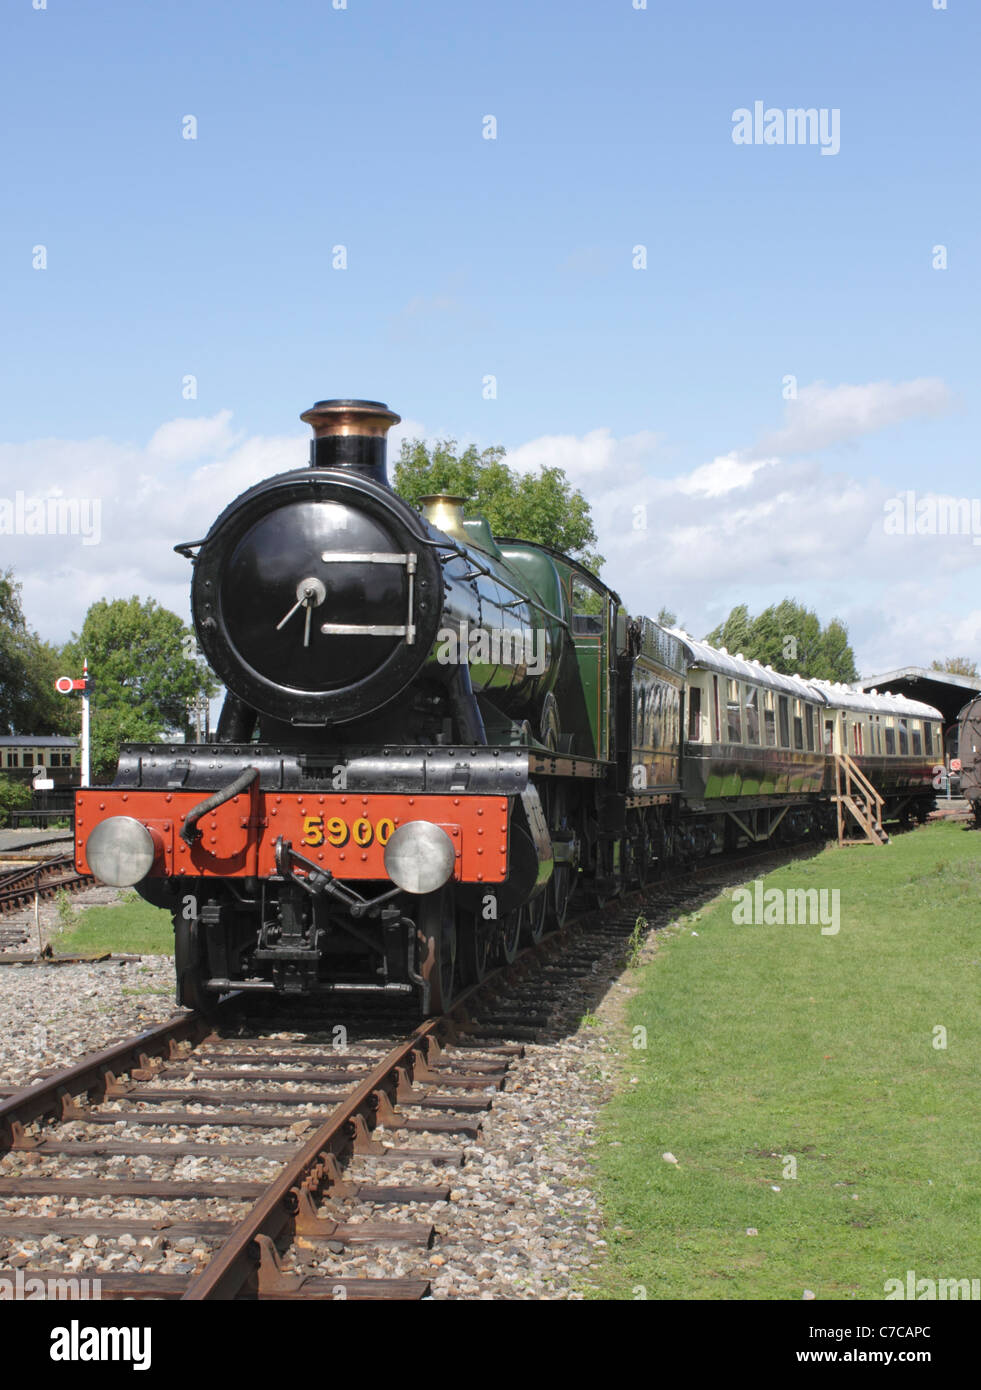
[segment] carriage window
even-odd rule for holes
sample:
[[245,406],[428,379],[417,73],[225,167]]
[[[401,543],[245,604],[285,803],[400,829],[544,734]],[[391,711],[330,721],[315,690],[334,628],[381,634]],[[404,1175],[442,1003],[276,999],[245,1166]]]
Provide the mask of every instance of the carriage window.
[[924,722],[924,731],[925,751],[927,755],[932,756],[933,750],[932,723],[928,722]]
[[718,676],[713,674],[714,712],[714,736],[717,743],[721,742],[721,725],[720,706],[719,683]]
[[798,699],[794,700],[794,748],[802,751],[804,747],[803,728],[802,702]]
[[734,680],[727,680],[727,737],[730,742],[737,743],[742,743],[741,711],[740,692],[739,683]]
[[698,741],[701,737],[701,688],[692,685],[689,689],[688,704],[688,738],[692,741]]
[[886,754],[891,756],[895,754],[896,750],[896,738],[894,728],[886,726],[885,735]]
[[745,710],[747,743],[754,745],[760,745],[759,696],[758,688],[749,686],[746,690],[746,701]]
[[34,754],[25,752],[23,765],[25,768],[34,766]]
[[912,736],[912,751],[914,755],[922,755],[922,738],[919,723],[915,722],[912,726],[911,732]]
[[824,749],[826,754],[830,754],[833,750],[834,738],[834,723],[833,719],[825,720],[824,729]]
[[772,747],[776,746],[776,736],[774,702],[772,691],[765,691],[764,696],[764,714],[765,742],[767,746]]
[[815,747],[814,709],[810,706],[805,704],[805,714],[806,744],[808,752],[813,752]]
[[779,715],[780,747],[790,747],[789,706],[789,702],[788,697],[782,696],[778,697],[779,707]]
[[899,750],[901,755],[908,755],[909,747],[909,742],[907,728],[907,720],[899,720]]
[[13,768],[19,767],[19,753],[15,752],[10,752],[7,756],[7,766]]

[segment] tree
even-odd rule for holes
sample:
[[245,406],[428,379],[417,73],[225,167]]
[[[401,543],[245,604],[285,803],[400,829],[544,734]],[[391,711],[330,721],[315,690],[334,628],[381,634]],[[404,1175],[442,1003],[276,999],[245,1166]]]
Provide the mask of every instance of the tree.
[[26,782],[12,780],[4,774],[0,774],[0,826],[9,823],[11,811],[27,809],[32,803],[32,793],[31,786]]
[[789,598],[767,608],[754,619],[744,603],[733,608],[727,619],[704,639],[712,645],[723,645],[732,653],[740,653],[748,659],[756,660],[784,674],[798,674],[807,679],[824,679],[848,683],[857,679],[857,671],[845,624],[833,618],[823,630],[816,613]]
[[932,660],[930,669],[932,670],[970,678],[979,679],[977,664],[966,657],[952,657],[942,660]]
[[60,672],[61,657],[57,648],[43,641],[26,623],[21,602],[21,586],[11,569],[0,571],[0,732],[23,734],[72,733],[71,711],[54,690],[54,682]]
[[416,507],[427,494],[450,493],[466,498],[465,516],[485,515],[495,535],[513,536],[550,546],[573,557],[597,573],[604,561],[592,548],[597,540],[588,502],[580,491],[571,486],[562,468],[542,467],[536,474],[519,474],[504,463],[505,450],[498,445],[479,452],[474,444],[459,453],[455,439],[436,440],[431,446],[419,439],[403,442],[394,474],[394,490]]
[[80,633],[74,634],[64,653],[80,673],[83,658],[87,657],[94,682],[91,704],[92,767],[96,777],[112,774],[121,742],[153,742],[168,734],[190,736],[189,709],[202,693],[209,696],[217,693],[218,685],[196,653],[193,634],[178,616],[149,599],[142,602],[135,596],[127,600],[98,600],[88,611]]
[[847,627],[838,619],[834,619],[825,628],[821,638],[820,659],[827,673],[820,678],[849,683],[858,680],[858,672],[853,652],[848,641]]
[[733,608],[725,622],[713,630],[704,640],[714,646],[719,647],[723,646],[731,653],[747,654],[748,646],[752,639],[752,624],[747,605],[741,604]]

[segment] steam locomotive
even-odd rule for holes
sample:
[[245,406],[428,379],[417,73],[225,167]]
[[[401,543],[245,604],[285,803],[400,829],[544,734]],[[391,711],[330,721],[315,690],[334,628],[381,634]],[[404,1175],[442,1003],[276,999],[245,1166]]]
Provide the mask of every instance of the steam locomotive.
[[214,743],[123,746],[114,782],[76,795],[76,865],[110,885],[129,885],[174,915],[178,1001],[204,1010],[232,990],[294,996],[359,994],[414,997],[424,1013],[446,1008],[463,986],[564,920],[575,892],[599,902],[678,863],[750,842],[784,842],[834,829],[835,759],[851,758],[882,790],[886,815],[925,815],[933,803],[932,767],[941,736],[939,712],[922,704],[789,677],[625,612],[617,594],[575,560],[543,545],[493,535],[483,518],[464,518],[462,498],[433,495],[419,512],[392,491],[386,473],[386,435],[399,417],[378,401],[326,399],[300,416],[314,429],[309,466],[268,478],[233,500],[202,539],[175,547],[193,562],[192,613],[200,648],[227,690]]
[[958,712],[957,733],[957,754],[960,764],[960,794],[969,801],[977,824],[981,825],[981,697],[974,697]]

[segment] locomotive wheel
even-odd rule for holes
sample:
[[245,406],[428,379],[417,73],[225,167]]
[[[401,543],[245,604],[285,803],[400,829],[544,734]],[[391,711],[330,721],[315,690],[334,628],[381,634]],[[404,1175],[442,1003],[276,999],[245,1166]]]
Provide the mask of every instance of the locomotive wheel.
[[522,911],[522,925],[525,938],[531,945],[537,945],[543,938],[547,930],[549,913],[549,897],[547,888],[525,906]]
[[625,884],[635,884],[642,889],[651,878],[651,865],[647,829],[643,818],[638,818],[622,843],[623,867]]
[[516,958],[519,950],[523,926],[526,915],[526,909],[522,907],[512,911],[505,916],[501,924],[500,940],[500,953],[505,964],[511,965]]
[[616,844],[613,840],[600,838],[597,843],[595,862],[595,875],[589,890],[589,897],[592,906],[597,909],[603,908],[620,894],[621,888],[616,875]]
[[465,984],[470,985],[480,983],[488,972],[491,954],[492,934],[478,913],[468,913],[463,918],[459,932],[459,955],[462,979]]
[[[564,925],[578,877],[578,863],[571,862],[554,865],[552,875],[544,894],[549,925],[553,927],[560,927]],[[551,837],[558,842],[574,834],[568,810],[568,796],[566,788],[559,783],[546,788],[546,817]]]
[[455,991],[457,947],[457,932],[455,910],[452,894],[445,888],[421,898],[419,906],[417,924],[421,963],[420,972],[429,985],[428,1014],[440,1014],[450,1007]]
[[175,966],[177,1003],[207,1016],[215,1012],[219,997],[204,988],[209,975],[200,937],[200,927],[196,919],[186,920],[180,912],[174,917],[175,937]]

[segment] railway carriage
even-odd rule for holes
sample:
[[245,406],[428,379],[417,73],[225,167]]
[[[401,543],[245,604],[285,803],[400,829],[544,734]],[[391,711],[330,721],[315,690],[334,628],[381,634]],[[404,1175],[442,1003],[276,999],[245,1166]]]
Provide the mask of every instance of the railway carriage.
[[525,541],[493,536],[485,519],[464,517],[462,498],[433,495],[418,512],[391,491],[385,470],[385,436],[398,417],[377,401],[320,401],[301,417],[313,427],[310,466],[267,479],[232,501],[203,538],[177,547],[192,563],[192,610],[199,644],[228,691],[213,744],[123,745],[113,785],[81,791],[76,798],[76,865],[111,884],[128,885],[174,914],[178,999],[203,1010],[229,991],[297,996],[350,994],[414,997],[424,1012],[444,1008],[462,987],[564,918],[574,891],[604,899],[675,864],[748,841],[785,840],[831,828],[828,763],[855,738],[858,759],[873,757],[896,798],[927,795],[922,766],[936,738],[936,712],[849,703],[843,693],[773,671],[626,613],[616,592],[570,557]]
[[820,721],[824,703],[811,686],[798,677],[784,675],[758,663],[686,637],[688,709],[686,790],[691,798],[746,797],[779,793],[805,794],[822,790],[824,762],[820,741]]
[[[943,760],[943,722],[941,713],[933,707],[897,694],[859,691],[838,683],[812,682],[814,688],[822,692],[827,703],[824,719],[824,744],[827,755],[848,756],[883,797],[887,818],[914,815],[923,820],[934,802],[934,767]],[[834,766],[829,756],[824,787],[829,794],[834,790]]]
[[78,739],[72,737],[53,735],[0,735],[0,770],[12,781],[17,781],[30,785],[39,775],[54,782],[56,789],[73,788],[79,786],[80,776]]

